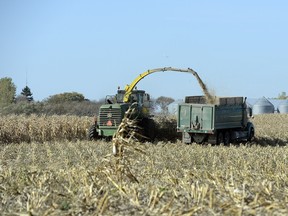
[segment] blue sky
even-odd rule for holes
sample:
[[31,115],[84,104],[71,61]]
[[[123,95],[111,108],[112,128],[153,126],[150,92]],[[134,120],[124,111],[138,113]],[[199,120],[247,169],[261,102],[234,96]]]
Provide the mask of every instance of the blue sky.
[[[246,96],[251,98],[266,97],[276,97],[283,91],[288,92],[288,1],[258,1],[230,1],[158,0],[135,1],[129,0],[115,1],[79,0],[0,0],[0,77],[11,77],[17,88],[18,95],[26,84],[26,74],[28,74],[28,84],[36,100],[42,100],[54,94],[75,91],[81,93],[88,99],[97,100],[115,92],[118,86],[123,87],[147,69],[169,66],[181,68],[191,67],[196,71],[207,85],[211,89],[219,96]],[[146,77],[138,85],[138,89],[145,89],[152,97],[167,96],[180,99],[187,95],[200,95],[201,90],[195,78],[191,74],[169,73],[156,73]]]

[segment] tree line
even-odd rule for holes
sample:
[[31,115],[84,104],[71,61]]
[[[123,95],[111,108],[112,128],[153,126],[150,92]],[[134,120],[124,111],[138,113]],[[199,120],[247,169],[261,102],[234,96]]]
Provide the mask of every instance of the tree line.
[[[0,79],[0,114],[4,115],[13,114],[24,114],[28,115],[32,114],[47,115],[68,115],[89,116],[93,116],[98,114],[100,106],[105,103],[104,99],[97,101],[91,101],[85,98],[83,94],[75,92],[66,92],[57,94],[50,96],[42,101],[34,101],[33,94],[30,88],[26,85],[22,90],[20,94],[16,96],[16,85],[13,83],[12,78],[6,77]],[[175,101],[170,97],[161,96],[153,100],[152,111],[156,112],[156,110],[161,113],[168,114],[168,105]]]

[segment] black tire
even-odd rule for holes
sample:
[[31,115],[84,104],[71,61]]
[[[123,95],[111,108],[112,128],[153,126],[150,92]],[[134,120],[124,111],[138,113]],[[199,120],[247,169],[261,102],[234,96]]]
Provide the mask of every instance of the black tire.
[[207,139],[207,135],[206,134],[202,134],[196,133],[198,134],[194,134],[193,137],[193,142],[194,140],[197,144],[201,144],[205,142],[204,141]]
[[250,130],[249,136],[247,140],[248,141],[250,142],[254,137],[254,132],[255,134],[253,126]]
[[221,131],[217,133],[217,144],[224,144],[224,138],[223,131],[222,133]]
[[96,125],[94,123],[90,128],[89,130],[88,137],[89,140],[97,140],[98,138],[98,134],[96,129]]
[[227,130],[224,134],[224,140],[223,138],[224,145],[226,145],[230,144],[231,140],[230,132],[228,131]]

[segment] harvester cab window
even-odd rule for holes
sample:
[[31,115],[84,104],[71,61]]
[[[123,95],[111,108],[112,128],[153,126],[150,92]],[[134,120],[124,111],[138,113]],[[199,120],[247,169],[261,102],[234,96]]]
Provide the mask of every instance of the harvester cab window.
[[139,106],[142,106],[143,104],[143,94],[139,94],[139,98],[138,102]]
[[105,101],[107,104],[112,104],[116,102],[116,100],[115,95],[107,95]]
[[143,105],[144,107],[149,108],[151,107],[150,96],[149,94],[145,93],[143,97]]
[[146,93],[144,95],[144,103],[146,101],[150,101],[150,95]]
[[124,92],[118,92],[116,96],[117,100],[117,103],[123,103],[124,96]]
[[131,98],[132,103],[137,102],[138,102],[137,94],[133,94],[132,93]]

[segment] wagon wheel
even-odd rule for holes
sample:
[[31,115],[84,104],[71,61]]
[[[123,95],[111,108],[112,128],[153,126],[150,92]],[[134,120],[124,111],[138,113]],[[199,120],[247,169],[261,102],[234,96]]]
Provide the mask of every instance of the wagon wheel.
[[224,139],[223,132],[218,132],[217,137],[217,144],[219,144],[224,143]]
[[228,131],[227,130],[224,134],[224,138],[223,142],[224,140],[224,145],[228,145],[230,143],[231,139],[230,132]]
[[254,136],[255,131],[254,133],[254,129],[253,126],[250,130],[249,136],[247,140],[248,141],[250,142],[253,138]]
[[96,126],[94,123],[90,128],[89,130],[88,137],[89,140],[96,140],[98,138],[98,134],[96,130]]
[[199,144],[203,143],[207,136],[206,134],[194,134],[193,136],[193,140],[197,143]]

